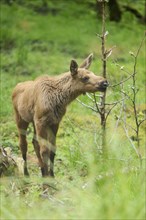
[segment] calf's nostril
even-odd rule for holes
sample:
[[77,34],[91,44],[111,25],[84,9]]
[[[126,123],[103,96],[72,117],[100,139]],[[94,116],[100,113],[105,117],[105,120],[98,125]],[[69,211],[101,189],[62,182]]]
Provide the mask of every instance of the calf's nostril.
[[108,87],[109,83],[107,81],[103,81],[105,82],[102,82],[102,86],[105,88]]

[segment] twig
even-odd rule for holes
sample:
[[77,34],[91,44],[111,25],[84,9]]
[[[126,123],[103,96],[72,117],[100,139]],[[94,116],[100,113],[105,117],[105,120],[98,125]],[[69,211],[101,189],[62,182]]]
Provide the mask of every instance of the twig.
[[90,93],[86,93],[87,97],[94,102],[94,100],[91,96],[91,95],[88,94]]
[[119,91],[124,95],[130,100],[133,101],[131,97],[125,92],[123,90]]
[[97,113],[98,111],[100,115],[101,113],[101,112],[98,106],[101,104],[99,103],[97,103],[95,93],[92,95],[94,96],[94,100],[97,111]]
[[135,151],[139,159],[141,159],[141,156],[133,143],[133,142],[129,136],[128,130],[125,125],[124,123],[123,129],[124,128],[126,135],[131,144],[131,145]]
[[103,95],[102,94],[98,94],[94,93],[93,96],[101,98]]
[[[128,139],[131,144],[132,147],[136,153],[140,161],[140,166],[142,166],[142,159],[141,161],[142,156],[141,155],[135,146],[129,135],[127,127],[126,118],[126,113],[123,121],[124,123],[123,127],[126,135]],[[123,109],[125,109],[125,104],[123,100]]]
[[93,110],[91,111],[97,112],[97,110],[91,106],[88,105],[84,103],[79,99],[77,98],[76,100],[82,105],[89,109]]
[[126,70],[124,67],[125,66],[120,66],[116,61],[112,61],[114,62],[116,66],[120,67],[120,70],[128,74],[129,75],[131,75],[130,71]]
[[[131,125],[126,123],[126,126],[130,128],[134,131],[136,132],[136,129],[131,126]],[[125,123],[123,119],[120,120],[124,122],[122,123]]]
[[123,101],[123,100],[126,98],[122,99],[112,103],[105,103],[105,105],[114,105],[119,103]]
[[127,81],[131,78],[133,77],[134,73],[132,74],[124,80],[119,82],[119,83],[113,85],[109,85],[109,87],[115,87],[122,84]]
[[139,122],[139,127],[145,120],[146,122],[146,118],[144,119],[143,120]]
[[140,148],[140,144],[139,133],[140,125],[143,123],[139,122],[138,114],[136,106],[136,97],[138,90],[137,92],[136,85],[136,78],[137,70],[136,72],[137,64],[138,56],[141,49],[146,36],[146,34],[145,34],[141,41],[141,42],[136,53],[136,55],[133,55],[135,54],[131,52],[131,56],[135,57],[134,58],[134,65],[133,70],[132,81],[132,85],[131,89],[132,87],[133,96],[132,101],[134,113],[135,124],[136,128],[136,132],[137,142],[138,148]]
[[112,110],[118,103],[115,103],[110,109],[106,115],[105,119],[106,121],[109,115]]
[[[98,105],[100,105],[100,103],[96,101],[96,97],[94,92],[93,95],[93,99],[87,92],[86,94],[90,100],[93,100],[91,101]],[[96,105],[96,107],[97,107],[97,106]]]

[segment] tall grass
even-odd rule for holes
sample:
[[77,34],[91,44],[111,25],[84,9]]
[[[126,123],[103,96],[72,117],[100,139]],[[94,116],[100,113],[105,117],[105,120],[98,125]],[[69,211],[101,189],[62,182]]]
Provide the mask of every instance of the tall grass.
[[145,188],[144,177],[144,171],[130,170],[120,170],[117,166],[117,160],[115,163],[108,162],[108,166],[110,167],[110,174],[105,170],[101,173],[99,170],[99,165],[92,164],[92,169],[94,166],[94,176],[93,173],[88,177],[81,179],[77,174],[72,178],[67,175],[58,177],[53,181],[48,179],[43,180],[36,177],[28,179],[16,178],[3,179],[1,190],[1,219],[145,219],[145,199],[144,192]]

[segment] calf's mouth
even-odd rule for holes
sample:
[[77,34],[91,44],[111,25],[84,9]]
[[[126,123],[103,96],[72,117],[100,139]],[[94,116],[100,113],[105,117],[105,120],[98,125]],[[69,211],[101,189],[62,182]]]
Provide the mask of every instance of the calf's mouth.
[[106,80],[104,81],[102,81],[98,86],[98,91],[103,92],[105,92],[107,88],[109,85],[108,81]]

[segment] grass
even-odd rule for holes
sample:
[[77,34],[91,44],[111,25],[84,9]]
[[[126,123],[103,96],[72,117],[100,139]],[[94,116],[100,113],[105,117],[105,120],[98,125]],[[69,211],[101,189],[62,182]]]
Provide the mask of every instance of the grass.
[[[84,107],[75,101],[68,108],[66,115],[61,123],[57,139],[57,152],[55,164],[55,170],[56,178],[53,180],[48,178],[44,179],[41,178],[39,169],[36,163],[31,141],[32,137],[31,126],[28,133],[29,159],[28,163],[31,176],[30,178],[25,178],[20,174],[17,173],[10,177],[5,177],[1,178],[1,219],[116,219],[133,219],[142,220],[146,218],[145,201],[145,124],[141,126],[140,134],[141,142],[140,148],[143,159],[143,166],[139,168],[139,161],[125,134],[121,121],[118,127],[115,127],[121,107],[120,105],[113,111],[108,120],[107,125],[107,136],[109,159],[103,160],[100,147],[100,121],[99,116],[90,110]],[[12,148],[12,153],[19,158],[20,154],[18,147],[18,141],[16,125],[15,125],[11,100],[11,94],[14,87],[18,82],[33,79],[42,74],[56,75],[68,71],[71,58],[76,58],[79,63],[90,53],[93,52],[95,57],[92,65],[90,69],[100,75],[102,70],[100,53],[101,47],[100,42],[95,33],[101,33],[101,23],[96,17],[96,12],[90,9],[86,3],[81,5],[75,1],[58,1],[56,5],[53,0],[48,3],[51,10],[48,14],[43,15],[37,12],[40,1],[26,1],[19,5],[15,2],[10,6],[1,3],[1,38],[0,42],[1,54],[1,146]],[[115,65],[115,61],[122,66],[131,72],[133,71],[133,60],[128,51],[136,52],[144,33],[144,26],[140,25],[132,15],[126,13],[123,18],[122,22],[117,25],[116,23],[107,21],[107,29],[109,33],[107,41],[107,48],[117,45],[108,63],[108,79],[111,84],[115,84],[122,77],[128,76]],[[145,75],[145,52],[143,47],[138,58],[137,77],[137,85],[139,89],[137,97],[137,104],[139,107],[139,117],[143,117],[145,109],[145,91],[144,87]],[[108,89],[107,96],[108,103],[120,99],[119,88]],[[134,128],[134,121],[131,108],[127,102],[127,119],[129,124]],[[88,104],[92,104],[86,96],[81,96],[80,99]],[[126,92],[130,92],[131,81],[128,81],[125,87]],[[130,136],[134,132],[130,130]],[[141,8],[140,4],[136,7]]]
[[[143,195],[144,187],[144,178],[143,173],[139,174],[135,171],[129,175],[128,173],[126,174],[119,173],[119,169],[117,169],[113,176],[105,176],[95,179],[95,175],[90,177],[90,179],[76,177],[72,180],[67,178],[66,176],[58,177],[52,182],[51,180],[47,180],[46,186],[43,179],[37,177],[28,179],[12,178],[3,181],[3,185],[1,197],[2,205],[1,204],[2,212],[2,219],[144,219],[145,199]],[[7,196],[10,199],[6,199]]]

